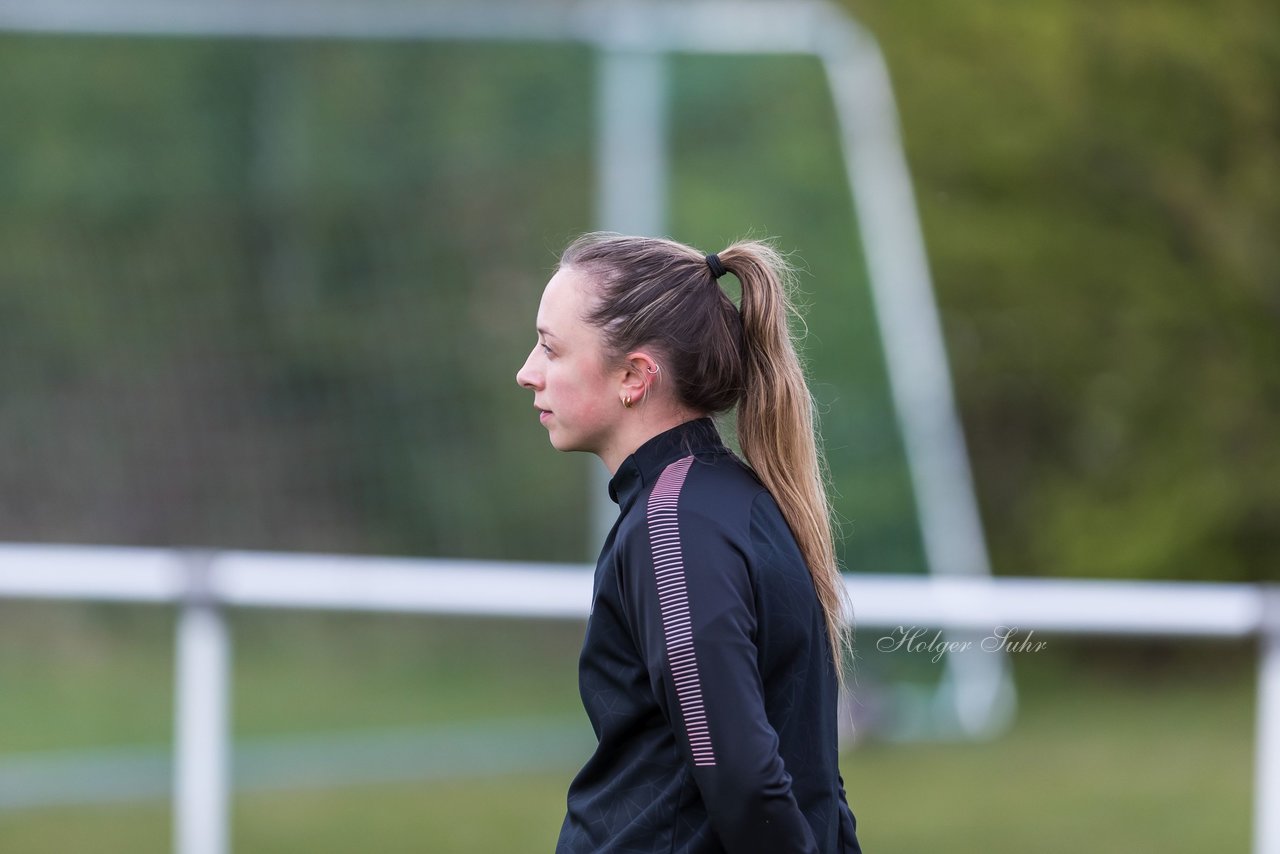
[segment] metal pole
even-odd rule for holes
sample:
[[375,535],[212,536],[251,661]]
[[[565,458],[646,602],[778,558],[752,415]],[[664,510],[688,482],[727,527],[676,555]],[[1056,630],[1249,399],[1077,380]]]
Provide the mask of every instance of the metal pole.
[[[657,236],[665,230],[667,165],[666,148],[666,65],[663,53],[603,45],[599,55],[597,93],[597,222],[600,229],[630,234]],[[592,481],[593,520],[589,553],[593,560],[617,517],[617,509],[607,496],[608,473],[602,466],[594,465]]]
[[[838,11],[831,15],[818,47],[828,79],[839,124],[848,177],[858,219],[893,400],[904,442],[929,571],[942,575],[989,576],[990,566],[962,431],[952,393],[948,363],[908,168],[899,134],[897,112],[885,62],[873,38]],[[948,657],[942,690],[949,695],[954,721],[940,722],[945,729],[956,726],[967,736],[990,736],[1004,729],[1012,718],[1016,694],[1004,654]],[[981,642],[981,634],[948,632],[949,640]]]
[[174,854],[225,854],[228,850],[228,695],[229,640],[223,616],[209,590],[210,560],[206,555],[189,556],[186,567],[188,582],[186,601],[179,609],[176,642],[176,696],[175,701]]
[[1280,854],[1280,584],[1264,589],[1262,599],[1263,610],[1259,649],[1260,655],[1257,718],[1256,771],[1254,815],[1254,854]]

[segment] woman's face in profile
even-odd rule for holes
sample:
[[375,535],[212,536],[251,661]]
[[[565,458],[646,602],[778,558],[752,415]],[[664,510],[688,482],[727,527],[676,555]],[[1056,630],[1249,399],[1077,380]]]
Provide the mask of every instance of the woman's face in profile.
[[519,385],[534,392],[534,405],[554,447],[562,451],[585,451],[598,453],[608,445],[623,412],[618,379],[605,370],[604,353],[599,331],[584,321],[591,285],[585,275],[570,268],[562,268],[550,280],[544,290],[536,320],[537,342],[516,376]]

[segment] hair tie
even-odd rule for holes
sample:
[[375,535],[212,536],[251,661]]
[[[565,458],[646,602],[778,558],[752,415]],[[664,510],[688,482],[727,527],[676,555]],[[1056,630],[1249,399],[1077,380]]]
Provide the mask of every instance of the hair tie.
[[727,271],[723,265],[718,255],[713,253],[705,256],[705,260],[712,273],[714,279],[718,279],[724,275]]

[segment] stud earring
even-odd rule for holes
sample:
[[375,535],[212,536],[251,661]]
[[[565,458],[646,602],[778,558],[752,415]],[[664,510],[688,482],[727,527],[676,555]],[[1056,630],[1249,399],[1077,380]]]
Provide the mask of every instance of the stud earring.
[[630,408],[632,405],[632,398],[630,394],[628,394],[624,397],[623,402],[624,408]]

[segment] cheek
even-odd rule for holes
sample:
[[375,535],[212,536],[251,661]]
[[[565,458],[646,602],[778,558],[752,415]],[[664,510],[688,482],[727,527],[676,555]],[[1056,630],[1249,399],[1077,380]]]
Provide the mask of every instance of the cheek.
[[607,405],[608,401],[601,395],[597,394],[580,400],[578,408],[580,421],[585,424],[594,425],[599,425],[607,421],[612,416],[612,408]]
[[588,426],[607,420],[615,415],[613,408],[622,406],[611,397],[602,377],[595,375],[584,376],[584,371],[568,369],[562,372],[553,370],[548,372],[549,386],[553,377],[558,391],[554,406],[568,415],[580,426]]

